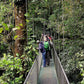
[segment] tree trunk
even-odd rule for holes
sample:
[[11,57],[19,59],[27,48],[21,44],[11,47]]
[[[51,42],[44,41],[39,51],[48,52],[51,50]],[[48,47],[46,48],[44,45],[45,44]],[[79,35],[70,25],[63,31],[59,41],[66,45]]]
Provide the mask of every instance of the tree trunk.
[[25,0],[20,1],[18,2],[17,0],[17,4],[16,2],[14,7],[15,15],[15,27],[18,28],[18,27],[21,28],[16,30],[16,34],[17,38],[15,40],[15,51],[14,55],[15,57],[18,52],[19,56],[21,56],[22,55],[24,50],[24,46],[26,42],[26,18],[24,14],[26,13],[26,4]]

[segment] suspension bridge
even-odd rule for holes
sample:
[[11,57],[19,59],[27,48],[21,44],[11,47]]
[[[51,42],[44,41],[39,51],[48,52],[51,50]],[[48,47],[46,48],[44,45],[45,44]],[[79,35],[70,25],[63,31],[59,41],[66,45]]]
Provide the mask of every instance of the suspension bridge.
[[53,56],[51,60],[50,61],[50,65],[44,68],[43,66],[42,68],[42,56],[39,50],[39,56],[37,56],[35,60],[33,65],[32,66],[32,67],[29,72],[27,76],[25,82],[24,80],[24,84],[69,84],[69,81],[61,64],[60,60],[54,47],[54,43],[53,46],[51,53],[52,51],[52,56]]

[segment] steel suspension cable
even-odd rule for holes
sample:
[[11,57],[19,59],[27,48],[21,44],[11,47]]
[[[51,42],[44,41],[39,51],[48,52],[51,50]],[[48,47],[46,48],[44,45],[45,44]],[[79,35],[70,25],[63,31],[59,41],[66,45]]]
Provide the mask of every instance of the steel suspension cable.
[[[59,57],[60,55],[60,32],[59,27],[60,23],[58,18],[58,29],[57,28],[58,32],[58,40],[59,52],[58,50],[59,53]],[[60,0],[59,1],[59,11],[60,9]],[[59,18],[60,14],[58,14],[58,16]]]
[[[50,5],[48,4],[49,5],[49,14],[48,17],[50,16]],[[51,27],[49,32],[51,36],[53,36],[51,34],[53,34],[51,33]],[[50,3],[50,0],[49,0]],[[49,19],[48,19],[49,20]],[[48,21],[49,22],[49,21]]]
[[[31,37],[28,37],[28,27],[28,23],[26,21],[26,24],[27,36],[27,46],[30,46],[28,45],[28,41],[29,39],[28,38],[29,38]],[[28,8],[28,6],[29,0],[26,0],[26,15],[28,11],[29,6]],[[29,57],[26,58],[28,58],[27,61],[28,59],[27,66],[28,64],[28,69],[29,71],[30,62],[29,61]],[[26,17],[26,20],[28,20],[28,17]]]
[[[14,22],[13,22],[13,25],[15,27],[15,19],[14,18],[15,18],[15,10],[14,10],[15,5],[14,5],[14,0],[13,0],[13,3],[12,3],[13,4],[12,6],[13,6],[13,9],[14,11],[13,11],[13,20]],[[13,72],[15,72],[15,69],[14,69],[15,68],[15,61],[14,58],[16,58],[13,56]],[[15,84],[15,76],[14,76],[14,84]],[[14,37],[14,33],[13,33],[13,37]],[[12,1],[12,0],[11,0]],[[14,54],[13,55],[14,55]]]
[[43,25],[43,34],[45,34],[45,15],[43,15],[44,20]]
[[[63,44],[62,51],[64,52],[64,46],[65,42],[64,44],[65,39],[64,34],[64,21],[63,23],[64,19],[64,0],[62,0],[62,29],[63,35],[62,46]],[[63,53],[62,53],[64,57],[65,61],[66,61],[64,53]]]
[[[45,28],[46,23],[45,14],[45,10],[44,12],[44,27],[43,31],[45,35],[46,26]],[[45,1],[44,2],[45,4]]]
[[63,23],[64,19],[64,7],[63,0],[62,1],[62,25],[63,37],[63,51],[64,49],[64,21]]
[[[52,29],[50,27],[50,34],[52,37]],[[49,17],[50,15],[50,6],[49,8]],[[49,1],[50,1],[51,0],[49,0]]]
[[34,30],[35,26],[34,25],[34,16],[33,19],[33,41],[34,39]]
[[[75,5],[74,0],[71,1],[73,1],[73,17],[74,15],[75,6],[74,5]],[[76,59],[76,55],[74,55],[75,57],[74,56],[75,66],[75,70],[77,65],[76,61],[77,57]],[[73,25],[75,23],[74,21]],[[73,27],[75,27],[74,25]],[[74,37],[74,39],[75,39],[75,38]],[[76,84],[76,83],[75,82],[75,84]]]
[[[26,37],[27,47],[28,45],[28,37],[29,39],[28,34],[28,22],[27,24],[28,17],[26,17],[26,32],[27,30],[26,35],[27,35]],[[26,15],[28,11],[28,0],[25,0],[26,4]],[[28,63],[27,61],[28,71],[29,69],[29,57],[27,57]],[[26,52],[25,56],[27,54]]]
[[[27,38],[27,44],[28,42],[28,26],[26,21],[26,26],[27,36],[26,40]],[[27,14],[28,6],[28,0],[24,1],[26,2],[26,12]],[[28,19],[27,16],[26,19]]]

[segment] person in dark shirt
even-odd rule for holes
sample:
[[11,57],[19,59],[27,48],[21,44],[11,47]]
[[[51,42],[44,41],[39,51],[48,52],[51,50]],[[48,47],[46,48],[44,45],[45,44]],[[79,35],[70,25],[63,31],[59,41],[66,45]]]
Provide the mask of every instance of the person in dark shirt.
[[46,67],[46,57],[45,59],[46,54],[46,50],[45,50],[43,42],[39,42],[38,40],[39,46],[39,50],[41,51],[43,60],[43,67]]

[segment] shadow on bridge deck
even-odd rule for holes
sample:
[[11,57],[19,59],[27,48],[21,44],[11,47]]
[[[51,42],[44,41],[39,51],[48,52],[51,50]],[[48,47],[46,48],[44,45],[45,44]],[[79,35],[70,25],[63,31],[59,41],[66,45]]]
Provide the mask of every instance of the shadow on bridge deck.
[[54,62],[51,58],[50,62],[50,66],[44,67],[46,68],[41,67],[41,69],[39,77],[38,84],[58,84],[57,79],[56,70],[55,69]]

